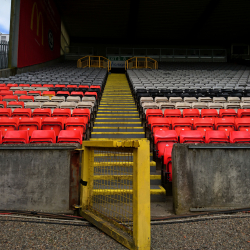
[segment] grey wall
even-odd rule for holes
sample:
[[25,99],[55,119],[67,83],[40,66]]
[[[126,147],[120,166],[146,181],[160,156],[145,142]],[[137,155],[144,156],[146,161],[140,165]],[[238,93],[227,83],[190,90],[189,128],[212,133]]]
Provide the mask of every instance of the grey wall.
[[[41,144],[37,145],[0,145],[0,209],[11,210],[39,210],[53,212],[67,212],[72,209],[71,199],[73,199],[78,193],[78,186],[79,180],[77,175],[79,174],[79,160],[74,159],[72,164],[72,152],[80,152],[73,150],[79,146],[78,144]],[[78,203],[75,199],[74,202]]]
[[218,145],[206,144],[202,145],[186,144],[174,144],[172,155],[173,173],[173,190],[174,206],[176,214],[188,213],[193,208],[198,208],[202,210],[219,209],[228,209],[250,207],[250,146],[245,144]]

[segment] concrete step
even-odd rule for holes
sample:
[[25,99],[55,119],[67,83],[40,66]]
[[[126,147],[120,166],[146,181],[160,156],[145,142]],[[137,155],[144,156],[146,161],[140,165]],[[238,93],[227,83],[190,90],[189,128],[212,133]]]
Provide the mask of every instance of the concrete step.
[[115,139],[120,138],[127,138],[125,139],[134,138],[145,138],[145,132],[92,132],[91,134],[91,138],[103,138],[103,139],[107,138],[111,138]]
[[95,124],[94,129],[96,125],[98,127],[139,127],[141,124],[141,122],[95,122]]
[[107,118],[103,117],[97,117],[95,120],[95,121],[100,122],[116,122],[114,121],[122,123],[125,122],[140,122],[142,121],[138,118],[115,118],[111,117],[113,118],[109,117],[111,118],[105,117]]
[[139,118],[139,115],[137,114],[99,114],[99,111],[96,116],[96,118]]
[[93,132],[144,132],[144,131],[143,127],[96,127],[96,125],[93,129]]

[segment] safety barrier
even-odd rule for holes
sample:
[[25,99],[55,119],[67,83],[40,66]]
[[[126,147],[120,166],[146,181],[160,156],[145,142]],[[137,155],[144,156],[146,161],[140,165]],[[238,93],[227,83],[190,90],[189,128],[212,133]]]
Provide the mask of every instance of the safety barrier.
[[133,57],[127,60],[126,59],[125,66],[125,70],[130,69],[145,68],[154,69],[158,69],[158,62],[155,60],[151,58],[147,57]]
[[79,59],[78,59],[77,63],[77,67],[79,68],[92,67],[103,68],[107,68],[109,72],[111,69],[111,61],[108,59],[102,56],[92,56],[88,55],[88,56],[83,57]]
[[80,213],[87,220],[125,246],[130,249],[150,249],[150,168],[149,141],[145,140],[125,141],[110,140],[108,141],[87,141],[83,142],[84,156],[82,162],[81,180]]

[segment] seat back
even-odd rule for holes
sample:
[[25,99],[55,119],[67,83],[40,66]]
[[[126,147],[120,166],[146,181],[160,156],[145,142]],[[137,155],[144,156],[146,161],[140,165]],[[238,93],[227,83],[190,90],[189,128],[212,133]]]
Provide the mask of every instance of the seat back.
[[34,130],[32,134],[30,139],[30,143],[38,143],[36,144],[45,143],[56,143],[56,135],[54,130]]
[[200,118],[198,117],[200,117],[200,113],[198,109],[184,109],[182,113],[183,114],[183,118],[194,117]]
[[5,144],[25,144],[29,143],[29,135],[27,130],[21,131],[15,130],[17,131],[7,131],[3,139],[2,143]]
[[182,115],[180,110],[178,109],[165,109],[164,112],[164,118],[181,118]]
[[17,108],[13,111],[12,116],[13,117],[31,117],[32,112],[31,109],[27,108]]
[[234,131],[235,129],[235,119],[232,117],[227,117],[223,118],[215,118],[215,129],[221,131],[225,131],[228,137],[230,131]]
[[181,131],[180,134],[180,143],[204,143],[204,138],[202,132],[198,130],[194,130],[190,131]]
[[194,118],[193,125],[194,130],[198,130],[199,131],[204,135],[202,136],[205,136],[205,132],[207,131],[214,130],[214,118]]
[[82,133],[78,130],[61,130],[58,136],[58,141],[56,142],[61,143],[78,143],[82,144]]
[[30,138],[34,130],[41,130],[41,119],[37,117],[35,118],[23,118],[19,121],[18,130],[27,130],[29,134],[29,136]]
[[219,113],[219,117],[221,118],[226,117],[237,117],[237,114],[235,110],[233,109],[220,109]]
[[202,109],[201,112],[201,118],[205,118],[214,117],[214,118],[219,117],[218,111],[215,109]]
[[89,109],[85,109],[77,108],[78,109],[74,109],[72,113],[72,117],[87,117],[89,122],[91,118],[91,111]]
[[231,131],[230,134],[229,139],[230,137],[230,143],[250,143],[250,132],[246,131]]
[[240,118],[245,118],[249,117],[250,119],[250,109],[238,109],[237,113],[237,117]]
[[0,117],[0,129],[2,132],[2,134],[4,137],[8,130],[9,131],[17,130],[18,124],[18,118],[14,117],[15,118],[9,117]]
[[65,130],[80,130],[82,134],[85,134],[86,132],[86,130],[88,126],[88,121],[89,123],[88,117],[69,117],[71,118],[67,118],[65,122]]
[[43,109],[44,108],[37,108],[36,110],[35,108],[32,114],[32,117],[51,117],[51,109],[47,108]]
[[64,130],[64,118],[60,117],[48,117],[44,119],[41,124],[41,129],[44,130],[53,130],[55,131],[55,135],[58,136],[60,131],[63,130]]
[[186,130],[189,131],[193,129],[193,120],[192,122],[191,118],[172,118],[172,129],[176,131],[179,136],[180,131]]
[[54,109],[52,116],[53,117],[67,117],[65,118],[71,117],[71,110],[69,109]]
[[220,131],[214,130],[212,131],[206,131],[205,138],[205,143],[229,143],[229,140],[227,135],[225,131]]
[[155,118],[151,119],[150,124],[151,122],[151,130],[154,134],[155,132],[155,131],[161,128],[164,128],[164,130],[170,130],[171,128],[171,124],[169,119],[167,118],[157,117],[153,117]]
[[236,130],[241,131],[249,131],[250,133],[250,117],[248,118],[235,118],[235,124]]
[[163,117],[163,115],[162,110],[158,109],[147,109],[146,112],[146,119],[148,122],[148,117],[152,116],[157,117]]
[[164,166],[165,164],[165,168],[163,170],[164,183],[168,182],[172,182],[172,146],[166,146],[164,150],[163,161]]
[[0,116],[3,117],[11,117],[12,116],[12,112],[11,108],[0,108]]

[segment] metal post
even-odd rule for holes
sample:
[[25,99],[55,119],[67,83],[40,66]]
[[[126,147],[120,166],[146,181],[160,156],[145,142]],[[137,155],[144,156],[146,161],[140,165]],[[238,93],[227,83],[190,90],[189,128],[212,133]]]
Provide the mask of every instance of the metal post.
[[137,56],[136,58],[136,69],[137,67]]
[[150,226],[150,155],[149,140],[141,140],[138,148],[133,150],[133,165],[134,163],[133,172],[133,222],[134,220],[133,229],[133,237],[135,245],[135,249],[141,249],[146,250],[146,249],[150,250],[151,235]]
[[100,67],[100,55],[99,57],[99,69]]
[[146,68],[148,68],[147,57],[146,57],[145,61],[146,59]]

